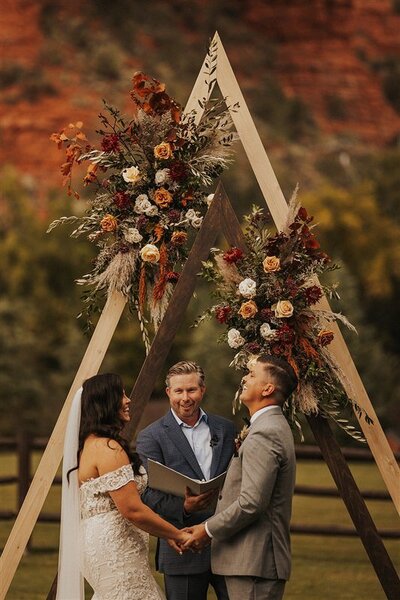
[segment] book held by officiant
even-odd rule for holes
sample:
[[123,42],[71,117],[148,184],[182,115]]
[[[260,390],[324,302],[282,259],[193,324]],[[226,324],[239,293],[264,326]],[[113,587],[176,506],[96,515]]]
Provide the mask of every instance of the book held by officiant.
[[178,472],[156,461],[148,459],[148,486],[163,492],[183,497],[187,486],[193,494],[198,495],[214,489],[220,489],[225,481],[226,471],[213,479],[203,480],[193,479]]

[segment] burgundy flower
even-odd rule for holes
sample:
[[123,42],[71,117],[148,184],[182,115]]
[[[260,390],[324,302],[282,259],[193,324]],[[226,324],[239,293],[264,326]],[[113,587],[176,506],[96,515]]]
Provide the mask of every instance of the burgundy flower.
[[284,325],[280,327],[277,331],[277,337],[279,341],[285,344],[293,344],[293,343],[295,339],[295,333],[289,325],[285,324]]
[[243,256],[243,251],[236,247],[231,247],[230,249],[223,254],[223,258],[226,262],[231,263],[235,263],[239,261]]
[[319,249],[317,248],[321,248],[319,243],[313,234],[310,230],[307,225],[303,225],[300,231],[300,236],[304,245],[306,249],[313,251]]
[[101,144],[102,150],[105,152],[118,152],[120,149],[118,136],[115,134],[111,134],[103,137]]
[[175,283],[179,280],[180,276],[180,272],[170,271],[166,274],[166,280],[170,282]]
[[259,311],[259,315],[263,321],[269,322],[271,319],[272,318],[275,316],[274,311],[269,308],[264,308]]
[[328,330],[321,330],[318,335],[317,338],[318,343],[322,346],[326,346],[330,344],[333,340],[334,338],[334,334],[332,331]]
[[215,316],[219,323],[226,323],[227,320],[231,312],[231,308],[228,306],[221,306],[216,309]]
[[305,289],[305,293],[307,304],[310,305],[317,303],[323,295],[322,292],[321,288],[318,286],[314,285],[309,287]]
[[185,163],[184,163],[180,161],[173,161],[169,167],[169,175],[171,180],[173,181],[177,181],[178,182],[184,180],[186,177],[188,172]]
[[266,244],[265,243],[265,248],[268,254],[278,256],[280,255],[280,251],[282,244],[288,240],[288,236],[284,233],[280,232],[268,240]]
[[278,356],[285,355],[285,345],[279,342],[276,342],[272,344],[270,348],[271,353]]
[[300,207],[297,214],[296,219],[296,220],[300,220],[304,222],[309,223],[313,220],[313,217],[308,215],[307,211],[304,207]]
[[127,207],[130,203],[130,196],[124,192],[117,192],[114,197],[114,201],[117,206],[119,209],[123,209]]
[[137,220],[136,225],[137,229],[139,230],[145,227],[149,221],[149,219],[144,215],[140,215]]
[[295,297],[298,291],[298,285],[292,277],[288,277],[286,280],[285,287],[288,293],[291,297]]
[[261,349],[261,346],[256,342],[251,342],[246,344],[245,343],[244,347],[247,351],[255,354],[259,353]]
[[181,212],[180,211],[176,209],[173,209],[168,212],[168,218],[171,223],[180,221],[181,216]]

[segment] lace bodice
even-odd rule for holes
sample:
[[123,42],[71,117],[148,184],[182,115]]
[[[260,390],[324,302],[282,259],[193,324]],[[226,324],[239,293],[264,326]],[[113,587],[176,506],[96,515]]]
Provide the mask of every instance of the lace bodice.
[[105,513],[114,510],[118,510],[108,492],[119,489],[131,481],[135,481],[139,494],[142,494],[147,485],[147,475],[145,469],[141,466],[139,475],[134,475],[131,464],[125,465],[114,471],[102,475],[96,478],[92,478],[82,483],[80,489],[81,514],[82,520],[95,515]]
[[83,574],[95,592],[92,600],[165,600],[151,573],[148,557],[148,533],[138,528],[119,512],[110,495],[111,492],[119,489],[131,481],[135,482],[139,493],[142,494],[147,485],[147,474],[142,466],[139,475],[134,475],[131,465],[125,465],[116,470],[86,481],[81,484],[80,495],[82,522],[82,537],[84,552]]

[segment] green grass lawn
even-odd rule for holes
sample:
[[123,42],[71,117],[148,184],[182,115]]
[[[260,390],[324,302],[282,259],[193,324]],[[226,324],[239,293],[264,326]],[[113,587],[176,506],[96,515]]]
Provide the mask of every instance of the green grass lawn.
[[[361,542],[356,538],[292,535],[293,564],[292,577],[286,588],[285,600],[357,600],[364,598],[371,600],[384,600],[385,596]],[[35,528],[32,537],[31,550],[23,557],[6,600],[41,600],[45,598],[53,580],[57,567],[58,525],[38,523]],[[304,496],[295,496],[292,522],[298,524],[337,524],[351,526],[351,521],[341,500],[333,498],[315,498]],[[297,479],[298,484],[335,486],[325,463],[299,461]],[[368,506],[378,529],[400,529],[399,519],[391,502],[368,501]],[[360,489],[386,489],[375,465],[365,464],[352,464],[351,469]],[[16,500],[15,486],[0,486],[0,509],[14,509]],[[16,472],[16,459],[11,454],[0,454],[0,475],[10,475]],[[60,488],[56,485],[51,491],[44,507],[45,512],[58,512],[60,500]],[[386,540],[385,545],[396,567],[400,569],[400,540]],[[13,523],[1,521],[0,526],[0,547],[3,548]],[[154,539],[151,545],[151,560],[154,565]],[[156,574],[158,580],[162,586],[160,575]],[[209,600],[216,597],[210,592]],[[35,465],[39,458],[35,455]],[[87,597],[91,596],[89,589]]]

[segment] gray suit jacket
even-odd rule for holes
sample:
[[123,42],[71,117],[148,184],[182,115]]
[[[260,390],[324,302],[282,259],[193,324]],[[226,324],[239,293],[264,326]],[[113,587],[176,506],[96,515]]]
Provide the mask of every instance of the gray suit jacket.
[[292,432],[278,405],[259,416],[251,426],[248,434],[241,446],[237,457],[232,459],[222,491],[220,495],[215,515],[206,521],[212,537],[212,572],[223,575],[248,576],[287,580],[290,574],[291,564],[289,527],[295,479],[295,454]]
[[[148,457],[155,460],[179,472],[192,478],[203,479],[204,476],[188,441],[170,410],[166,415],[140,432],[137,439],[137,450],[146,470]],[[198,512],[186,516],[183,509],[184,498],[164,493],[148,487],[142,496],[142,500],[151,508],[164,518],[179,528],[201,523],[211,516],[212,512]],[[165,540],[160,540],[157,551],[156,564],[158,570],[169,575],[179,575],[199,573],[204,573],[210,569],[210,548],[200,554],[188,552],[180,556],[169,546]],[[208,414],[208,420],[211,436],[215,441],[212,460],[210,478],[215,477],[226,470],[234,450],[235,426],[230,420],[214,415]]]

